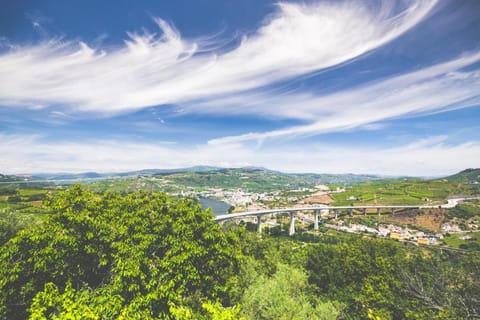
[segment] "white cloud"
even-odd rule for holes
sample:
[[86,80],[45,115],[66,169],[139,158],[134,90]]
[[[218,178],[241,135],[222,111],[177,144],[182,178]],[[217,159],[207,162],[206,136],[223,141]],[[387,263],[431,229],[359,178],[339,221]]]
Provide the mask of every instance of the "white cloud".
[[[302,4],[282,3],[257,31],[245,38],[237,47],[215,53],[222,42],[183,39],[175,29],[160,19],[155,20],[161,29],[160,34],[128,34],[129,38],[123,46],[115,48],[92,48],[84,43],[57,39],[27,47],[15,47],[0,56],[0,106],[36,109],[48,108],[55,121],[67,121],[71,111],[113,114],[132,111],[155,105],[180,103],[185,112],[233,115],[237,114],[300,120],[306,124],[265,132],[257,132],[211,140],[208,144],[192,146],[163,143],[156,144],[115,140],[72,142],[45,142],[40,136],[0,135],[0,168],[7,172],[116,171],[149,168],[175,168],[196,165],[237,166],[253,165],[298,172],[346,172],[403,175],[436,175],[452,173],[468,167],[477,167],[480,154],[480,144],[477,140],[456,145],[448,145],[444,137],[435,137],[396,147],[359,147],[322,145],[296,146],[286,143],[279,148],[261,143],[266,139],[278,137],[287,138],[361,128],[372,131],[381,128],[384,120],[467,107],[479,103],[480,70],[470,67],[480,60],[480,53],[473,53],[420,70],[322,96],[307,92],[293,93],[270,93],[264,87],[295,77],[305,75],[350,61],[393,40],[419,23],[431,12],[437,1],[406,0],[402,2],[384,1],[380,8],[375,8],[367,1],[323,2],[319,4]],[[259,142],[254,148],[244,143],[250,140]],[[134,126],[146,128],[147,123],[137,122]]]
[[250,148],[241,144],[181,146],[167,143],[153,144],[112,140],[85,142],[45,142],[38,136],[0,135],[0,149],[2,153],[0,160],[0,167],[8,173],[43,172],[73,172],[96,171],[107,172],[151,168],[176,168],[197,165],[207,165],[233,167],[252,165],[290,172],[369,173],[393,175],[433,176],[450,174],[471,167],[477,167],[480,156],[480,142],[474,141],[453,145],[447,144],[447,137],[439,136],[413,141],[408,144],[391,147],[326,145],[310,145],[306,147],[295,145],[285,145],[280,148],[263,147],[259,148]]
[[[200,105],[192,105],[193,111],[200,110],[207,112],[230,114],[241,113],[265,115],[269,114],[275,117],[304,120],[308,123],[266,132],[255,132],[234,136],[224,137],[211,140],[210,144],[233,143],[252,140],[263,141],[269,138],[304,136],[349,130],[353,128],[360,128],[386,120],[409,116],[417,116],[423,114],[429,114],[473,106],[480,104],[480,71],[477,67],[468,71],[461,70],[480,61],[480,53],[476,52],[455,59],[413,72],[322,96],[311,93],[274,95],[276,94],[237,95]],[[234,109],[233,105],[244,105],[243,109]]]
[[162,32],[160,36],[156,34],[139,34],[130,33],[124,47],[104,51],[90,48],[87,44],[58,39],[33,46],[14,49],[0,56],[0,79],[7,79],[0,87],[0,105],[15,107],[41,107],[62,105],[73,110],[103,113],[109,114],[139,109],[148,106],[189,101],[197,99],[209,99],[216,96],[254,89],[282,80],[337,65],[357,57],[394,39],[423,20],[436,4],[436,0],[407,0],[396,4],[386,1],[378,8],[372,8],[369,1],[333,2],[323,2],[319,4],[302,4],[280,3],[276,12],[254,34],[245,38],[239,46],[226,52],[215,54],[208,51],[211,46],[181,38],[178,32],[162,20],[156,20]]

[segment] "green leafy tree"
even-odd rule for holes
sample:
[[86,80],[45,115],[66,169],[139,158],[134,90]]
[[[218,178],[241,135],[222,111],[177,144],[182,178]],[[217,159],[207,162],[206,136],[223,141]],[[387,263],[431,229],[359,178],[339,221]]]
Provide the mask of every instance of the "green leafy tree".
[[245,318],[239,316],[240,309],[238,305],[232,307],[226,308],[222,306],[219,302],[213,303],[209,301],[202,303],[202,312],[195,313],[187,307],[178,307],[171,304],[170,310],[172,314],[176,320],[245,320]]
[[318,292],[326,295],[332,299],[337,299],[347,304],[345,311],[347,318],[366,317],[370,314],[381,315],[381,319],[390,319],[396,314],[401,314],[401,303],[397,300],[400,283],[396,276],[402,265],[401,259],[404,255],[403,250],[395,243],[383,240],[359,238],[336,245],[319,245],[312,248],[309,254],[306,267],[310,275],[310,281],[317,286]]
[[[96,195],[77,185],[66,191],[47,198],[45,204],[52,214],[43,224],[23,231],[1,248],[0,273],[0,293],[1,311],[7,319],[25,319],[29,311],[44,310],[37,316],[49,318],[71,312],[70,305],[58,304],[67,297],[71,297],[72,305],[80,304],[98,318],[171,318],[170,304],[188,307],[195,311],[202,309],[202,300],[229,302],[230,290],[225,284],[237,267],[237,252],[232,242],[212,220],[212,213],[201,211],[200,207],[193,199],[174,199],[162,194],[135,193],[124,196],[113,194]],[[99,308],[100,302],[113,300],[108,308]]]
[[258,276],[256,280],[246,290],[242,299],[242,314],[248,319],[302,319],[336,319],[339,313],[336,307],[330,302],[322,302],[315,297],[309,287],[307,276],[303,271],[297,268],[282,264],[278,264],[276,273],[272,277]]
[[318,293],[332,299],[345,303],[343,318],[352,319],[473,319],[479,316],[480,286],[480,255],[475,252],[468,253],[448,252],[439,253],[435,247],[428,251],[424,249],[379,239],[355,239],[332,245],[321,244],[313,246],[309,252],[306,265],[311,283],[316,285]]
[[480,254],[474,252],[466,254],[450,253],[446,252],[441,255],[435,255],[428,257],[417,255],[408,264],[406,269],[402,270],[401,275],[404,285],[404,292],[409,302],[416,309],[410,309],[407,315],[410,319],[475,319],[480,318]]
[[0,209],[0,246],[7,242],[7,241],[15,236],[19,231],[36,224],[39,223],[39,219],[37,219],[34,215],[28,214],[23,214],[17,210],[13,210],[8,208],[3,208],[5,209]]

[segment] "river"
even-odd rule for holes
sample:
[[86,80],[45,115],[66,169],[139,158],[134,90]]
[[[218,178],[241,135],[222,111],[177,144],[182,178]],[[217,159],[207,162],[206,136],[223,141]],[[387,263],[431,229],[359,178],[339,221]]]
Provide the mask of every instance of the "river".
[[209,207],[210,207],[215,215],[221,215],[226,214],[231,205],[224,202],[207,198],[199,198],[202,208],[202,210],[204,210]]

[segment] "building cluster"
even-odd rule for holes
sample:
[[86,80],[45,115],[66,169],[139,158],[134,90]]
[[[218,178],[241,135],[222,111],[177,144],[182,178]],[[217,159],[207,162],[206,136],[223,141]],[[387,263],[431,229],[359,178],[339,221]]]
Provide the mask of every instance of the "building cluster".
[[341,219],[337,224],[324,224],[325,227],[340,231],[352,233],[361,233],[359,232],[375,234],[379,236],[403,241],[407,240],[411,241],[415,241],[420,244],[436,244],[438,240],[443,239],[443,234],[428,234],[422,231],[416,230],[411,229],[407,227],[401,227],[393,224],[383,225],[382,224],[378,225],[378,228],[369,227],[364,225],[358,224],[350,224],[346,225]]
[[383,236],[388,237],[399,240],[406,240],[415,241],[420,244],[437,244],[437,241],[443,239],[443,234],[429,234],[422,231],[411,229],[407,227],[402,227],[390,224],[388,225],[383,225],[379,226],[379,234]]
[[241,189],[231,190],[226,190],[219,188],[210,188],[203,191],[190,190],[182,192],[182,196],[190,196],[214,199],[225,202],[233,206],[238,207],[252,207],[261,208],[261,202],[265,201],[266,202],[277,201],[283,199],[280,191],[260,193],[249,192]]
[[374,228],[369,227],[359,224],[352,224],[348,225],[348,226],[343,224],[343,221],[338,221],[340,222],[336,225],[332,224],[324,224],[325,227],[339,231],[354,233],[363,232],[377,234],[380,232]]
[[441,227],[442,232],[445,233],[460,233],[465,231],[461,229],[459,225],[451,223],[443,223]]

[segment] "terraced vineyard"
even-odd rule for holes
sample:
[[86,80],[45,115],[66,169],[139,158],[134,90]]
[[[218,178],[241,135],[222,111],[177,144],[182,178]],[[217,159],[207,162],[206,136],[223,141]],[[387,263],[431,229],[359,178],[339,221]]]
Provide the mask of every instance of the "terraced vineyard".
[[433,180],[427,180],[412,178],[406,179],[395,179],[368,181],[347,187],[346,192],[340,193],[336,193],[331,195],[337,205],[378,204],[403,205],[432,204],[443,203],[449,196],[458,194],[471,195],[480,193],[480,185],[455,182],[451,182],[447,179]]

